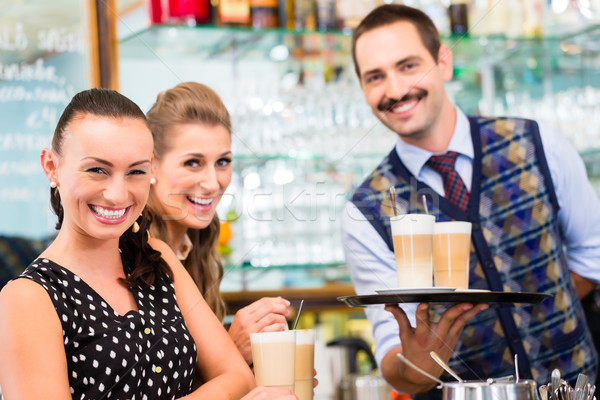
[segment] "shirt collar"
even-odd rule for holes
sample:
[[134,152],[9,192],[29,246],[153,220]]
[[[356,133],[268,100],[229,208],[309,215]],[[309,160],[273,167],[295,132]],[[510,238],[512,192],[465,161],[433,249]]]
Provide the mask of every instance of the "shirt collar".
[[193,247],[193,245],[188,235],[186,233],[180,247],[176,252],[177,257],[180,261],[184,261],[187,258]]
[[[413,176],[420,180],[422,178],[420,175],[422,169],[433,153],[416,146],[407,143],[398,137],[395,148],[398,156],[403,163]],[[451,150],[468,157],[472,160],[474,157],[474,152],[470,129],[470,124],[466,115],[457,107],[455,107],[457,115],[455,128],[453,132],[452,137],[448,146],[447,151]]]

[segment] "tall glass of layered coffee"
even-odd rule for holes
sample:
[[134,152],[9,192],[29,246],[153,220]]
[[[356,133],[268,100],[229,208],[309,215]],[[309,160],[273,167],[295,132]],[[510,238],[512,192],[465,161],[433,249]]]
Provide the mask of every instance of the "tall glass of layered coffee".
[[295,387],[294,391],[299,400],[313,400],[313,386],[314,364],[314,353],[315,331],[312,329],[305,329],[303,330],[296,330],[296,345],[295,368]]
[[396,216],[391,218],[391,225],[399,288],[403,289],[416,288],[425,288],[433,286],[433,269],[432,256],[433,232],[435,221],[435,216],[424,214],[405,214]]
[[255,376],[257,385],[261,386],[278,387],[284,387],[294,391],[295,371],[296,339],[294,330],[286,331],[253,333],[250,335]]
[[439,222],[435,224],[434,231],[434,244],[433,248],[434,264],[434,272],[435,286],[450,287],[454,287],[458,289],[468,289],[469,285],[469,268],[471,229],[471,223],[463,221],[452,221],[448,222]]

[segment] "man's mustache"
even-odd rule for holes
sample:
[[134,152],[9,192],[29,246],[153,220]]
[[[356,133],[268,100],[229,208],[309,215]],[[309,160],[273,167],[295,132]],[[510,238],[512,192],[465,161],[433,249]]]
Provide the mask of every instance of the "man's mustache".
[[377,110],[383,112],[388,111],[398,104],[404,102],[412,100],[412,99],[421,98],[427,95],[427,91],[423,89],[418,89],[405,95],[400,99],[394,99],[390,98],[383,101],[378,105]]

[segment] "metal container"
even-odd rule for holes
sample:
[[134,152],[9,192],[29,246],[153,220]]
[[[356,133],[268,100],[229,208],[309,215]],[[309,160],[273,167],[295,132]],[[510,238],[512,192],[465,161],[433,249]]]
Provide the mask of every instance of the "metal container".
[[520,380],[517,382],[512,381],[506,382],[496,382],[490,383],[478,381],[469,381],[444,383],[443,388],[443,400],[539,400],[535,381],[531,380]]
[[352,400],[390,400],[391,396],[390,395],[391,388],[381,376],[362,374],[364,375],[355,375],[353,378],[354,387]]
[[372,371],[378,367],[372,352],[368,344],[362,338],[347,337],[345,338],[339,338],[332,341],[327,344],[327,350],[330,356],[332,375],[332,383],[336,390],[335,400],[353,400],[355,389],[355,377],[359,372],[357,361],[358,353],[364,352],[370,361]]

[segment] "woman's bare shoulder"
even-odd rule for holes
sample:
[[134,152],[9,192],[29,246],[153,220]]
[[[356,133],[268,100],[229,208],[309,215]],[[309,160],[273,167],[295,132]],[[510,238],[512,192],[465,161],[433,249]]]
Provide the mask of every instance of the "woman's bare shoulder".
[[148,242],[153,249],[161,253],[162,258],[164,259],[174,273],[176,275],[180,274],[182,269],[185,270],[185,269],[170,246],[165,242],[157,238],[149,238],[149,242]]
[[2,318],[15,319],[21,321],[30,320],[34,320],[40,323],[51,320],[58,317],[56,313],[51,299],[46,290],[39,284],[27,278],[21,278],[11,281],[5,285],[0,293],[0,314]]
[[16,300],[20,302],[26,302],[31,301],[38,302],[44,298],[50,300],[46,291],[39,283],[27,278],[21,278],[19,279],[14,279],[5,285],[0,292],[0,301]]
[[155,250],[160,252],[169,255],[169,253],[172,253],[172,250],[168,244],[162,240],[158,238],[154,237],[150,237],[148,240],[149,245]]

